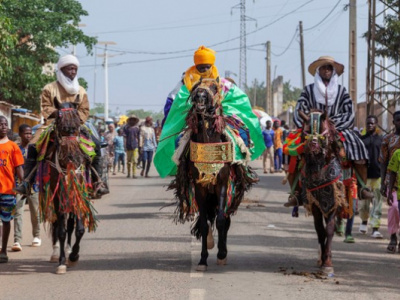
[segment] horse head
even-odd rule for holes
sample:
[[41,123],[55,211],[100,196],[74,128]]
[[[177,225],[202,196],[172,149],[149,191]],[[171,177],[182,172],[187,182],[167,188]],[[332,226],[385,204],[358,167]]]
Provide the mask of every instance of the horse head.
[[326,114],[319,111],[313,111],[308,115],[301,111],[300,110],[299,114],[304,121],[303,132],[305,143],[305,154],[308,155],[316,156],[320,154],[325,155],[329,149],[330,143],[334,138],[334,128],[328,118]]
[[206,113],[210,114],[214,114],[216,108],[220,106],[221,102],[221,97],[219,84],[213,79],[202,79],[194,86],[190,95],[191,103],[192,101],[193,108],[196,113],[204,114]]
[[79,96],[78,94],[74,102],[66,102],[60,103],[56,97],[54,99],[55,108],[57,109],[57,114],[55,123],[58,131],[61,136],[77,136],[79,132],[80,126],[80,118],[77,110],[79,103]]

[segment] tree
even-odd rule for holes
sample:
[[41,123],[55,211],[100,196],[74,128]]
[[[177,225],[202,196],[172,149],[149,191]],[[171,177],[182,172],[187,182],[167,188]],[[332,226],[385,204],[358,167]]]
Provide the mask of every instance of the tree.
[[17,42],[17,38],[15,34],[10,34],[11,28],[11,23],[9,18],[5,18],[1,6],[0,7],[0,78],[4,76],[7,73],[11,71],[11,63],[9,57],[5,54],[10,48],[14,48]]
[[[392,59],[396,62],[399,62],[400,56],[400,18],[399,14],[400,8],[400,0],[386,0],[386,5],[392,9],[386,10],[387,14],[384,18],[384,26],[377,26],[375,31],[376,53],[381,56],[386,56]],[[368,31],[363,36],[367,38],[369,35]],[[395,14],[390,14],[395,12]]]
[[251,85],[252,86],[245,86],[245,92],[248,96],[250,100],[250,102],[252,106],[256,106],[264,108],[266,107],[266,89],[264,81],[260,83],[257,79],[254,79]]
[[137,109],[135,110],[130,110],[126,111],[126,113],[128,116],[132,114],[136,115],[139,119],[144,119],[148,116],[150,116],[152,117],[154,121],[159,120],[161,121],[162,120],[164,116],[163,111],[160,112],[146,111],[142,109]]
[[8,57],[10,66],[4,74],[0,74],[0,98],[33,110],[39,109],[39,96],[44,85],[54,80],[54,75],[43,74],[43,66],[49,63],[55,63],[59,56],[54,48],[59,47],[64,48],[72,44],[83,43],[90,54],[96,38],[87,36],[77,27],[81,17],[88,15],[87,11],[83,10],[82,5],[77,0],[1,0],[1,17],[7,18],[10,22],[7,31],[9,35],[18,37],[15,45],[0,49],[0,57]]
[[295,87],[291,86],[290,81],[291,80],[284,82],[283,87],[283,110],[287,110],[290,106],[295,107],[297,100],[300,96],[302,91],[302,89]]

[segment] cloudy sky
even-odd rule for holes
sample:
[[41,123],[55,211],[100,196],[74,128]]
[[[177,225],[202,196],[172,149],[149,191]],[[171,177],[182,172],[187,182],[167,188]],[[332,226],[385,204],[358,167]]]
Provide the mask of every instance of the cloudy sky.
[[[134,1],[130,0],[80,0],[84,8],[90,16],[82,18],[83,30],[87,35],[97,36],[99,41],[111,41],[117,44],[109,46],[109,98],[112,114],[118,109],[123,113],[129,109],[143,109],[157,111],[162,109],[167,95],[176,84],[184,71],[193,64],[193,52],[201,45],[206,45],[217,51],[216,65],[223,76],[226,70],[239,74],[239,62],[240,10],[233,8],[240,0],[204,0],[200,1],[178,0],[163,1],[159,0]],[[348,86],[347,70],[348,64],[348,35],[349,13],[345,8],[348,0],[258,0],[252,1],[246,0],[246,15],[256,21],[247,21],[247,82],[249,86],[254,80],[265,81],[265,43],[271,40],[272,58],[272,75],[282,75],[285,81],[289,80],[293,86],[301,87],[299,38],[297,29],[299,22],[303,20],[306,67],[321,55],[329,55],[345,65],[344,86]],[[77,54],[82,64],[78,74],[89,82],[89,102],[104,102],[104,70],[102,66],[103,58],[87,54],[85,49],[78,45]],[[367,61],[367,43],[363,38],[358,37],[358,101],[363,100],[365,96],[365,81]],[[357,1],[357,24],[358,36],[367,30],[368,1]],[[96,54],[103,54],[104,45],[97,45]],[[307,83],[311,83],[314,79],[307,73]],[[60,50],[61,55],[69,50]],[[237,81],[237,77],[231,76]]]

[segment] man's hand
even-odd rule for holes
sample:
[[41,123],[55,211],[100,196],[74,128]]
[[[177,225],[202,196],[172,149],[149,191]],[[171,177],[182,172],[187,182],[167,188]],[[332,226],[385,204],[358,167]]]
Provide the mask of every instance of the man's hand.
[[387,204],[390,206],[392,206],[393,202],[393,193],[392,191],[388,193],[387,198]]
[[382,196],[386,197],[388,196],[387,193],[387,186],[385,184],[381,184],[380,192]]

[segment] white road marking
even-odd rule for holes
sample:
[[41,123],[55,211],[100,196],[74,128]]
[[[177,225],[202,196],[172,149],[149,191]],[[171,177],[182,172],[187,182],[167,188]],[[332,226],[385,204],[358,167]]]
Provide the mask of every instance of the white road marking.
[[201,300],[205,298],[206,291],[203,289],[191,289],[190,292],[189,299],[192,300]]
[[190,278],[202,278],[204,273],[196,271],[197,264],[197,260],[201,259],[200,258],[201,250],[201,243],[194,237],[192,237],[191,244],[191,252],[192,268],[190,274]]

